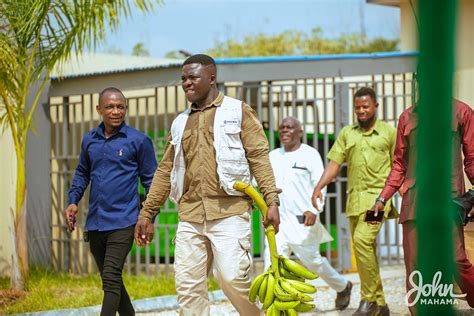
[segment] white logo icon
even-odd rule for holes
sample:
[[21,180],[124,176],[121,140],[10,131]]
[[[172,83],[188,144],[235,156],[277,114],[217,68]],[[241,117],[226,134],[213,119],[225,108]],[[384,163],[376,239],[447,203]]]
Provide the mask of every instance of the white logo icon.
[[[412,287],[407,293],[405,297],[405,303],[410,307],[416,305],[420,300],[420,304],[435,305],[454,304],[458,304],[457,298],[461,298],[466,297],[467,294],[453,294],[453,284],[444,284],[440,283],[442,276],[442,271],[437,271],[434,276],[431,284],[423,284],[423,279],[420,271],[416,270],[409,275],[409,281]],[[411,303],[409,298],[414,295],[413,301]],[[416,284],[415,277],[418,276],[418,284]],[[441,298],[432,298],[436,295]]]

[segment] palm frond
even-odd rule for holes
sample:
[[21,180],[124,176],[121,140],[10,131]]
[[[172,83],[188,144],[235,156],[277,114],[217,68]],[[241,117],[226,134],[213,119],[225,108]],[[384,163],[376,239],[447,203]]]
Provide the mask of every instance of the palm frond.
[[[31,117],[25,109],[26,95],[31,84],[43,80],[48,76],[54,66],[65,61],[84,50],[93,48],[104,39],[107,29],[115,29],[122,18],[130,16],[132,3],[141,11],[148,11],[153,10],[155,4],[159,4],[160,0],[9,0],[1,0],[0,5],[0,89],[5,92],[2,97],[8,98],[8,103],[14,105],[11,114],[14,118],[19,136],[25,133],[19,132],[29,128]],[[0,121],[4,126],[7,120],[3,115]]]

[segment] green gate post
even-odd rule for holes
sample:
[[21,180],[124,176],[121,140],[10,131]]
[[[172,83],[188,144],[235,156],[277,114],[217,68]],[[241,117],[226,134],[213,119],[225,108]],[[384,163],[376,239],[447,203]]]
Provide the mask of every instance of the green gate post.
[[[452,141],[451,137],[453,77],[454,65],[456,0],[419,0],[420,26],[419,84],[420,96],[418,108],[417,155],[416,167],[417,187],[417,205],[416,209],[418,238],[418,250],[417,265],[423,277],[423,284],[432,284],[434,274],[438,271],[442,272],[441,284],[451,285],[454,270],[453,239],[453,218],[450,213],[452,206],[450,201],[452,162]],[[418,304],[417,309],[419,315],[454,315],[453,305],[449,304]],[[438,293],[426,298],[437,299],[441,298]],[[446,299],[451,297],[442,297]]]

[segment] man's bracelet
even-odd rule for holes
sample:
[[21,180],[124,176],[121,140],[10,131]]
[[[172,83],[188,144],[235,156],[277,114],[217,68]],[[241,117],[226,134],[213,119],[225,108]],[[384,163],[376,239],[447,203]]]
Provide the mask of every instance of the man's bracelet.
[[385,206],[386,204],[386,200],[382,197],[377,197],[375,201],[376,202],[380,202]]

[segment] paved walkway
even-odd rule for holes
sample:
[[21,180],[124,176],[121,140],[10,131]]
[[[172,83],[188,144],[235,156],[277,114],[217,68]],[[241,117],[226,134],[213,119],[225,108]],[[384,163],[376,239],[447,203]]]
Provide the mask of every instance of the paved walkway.
[[[354,284],[352,292],[351,304],[345,311],[337,311],[333,310],[336,293],[325,284],[322,280],[318,279],[311,281],[319,290],[313,295],[317,309],[311,313],[301,314],[304,315],[323,315],[327,316],[340,315],[352,315],[357,308],[360,300],[360,281],[357,273],[345,274],[345,277]],[[405,272],[403,266],[391,266],[381,268],[381,276],[387,303],[391,311],[391,315],[409,315],[408,309],[404,302],[405,292]],[[177,308],[176,296],[161,296],[152,298],[137,300],[133,302],[138,315],[151,316],[175,316],[179,315]],[[239,316],[233,307],[220,290],[208,294],[211,302],[211,316]],[[85,308],[61,310],[24,314],[22,315],[49,316],[80,316],[98,315],[100,311],[100,306],[85,307]],[[456,307],[459,315],[474,315],[474,310],[469,308],[465,301],[457,300]]]
[[[360,300],[360,282],[357,272],[345,275],[354,285],[352,292],[351,303],[349,307],[343,311],[335,311],[333,308],[336,295],[335,291],[331,290],[322,280],[317,279],[311,282],[318,287],[318,292],[314,294],[315,302],[318,309],[311,313],[301,314],[304,315],[318,315],[322,314],[327,316],[340,315],[352,315],[357,308]],[[382,268],[381,274],[387,303],[391,311],[391,315],[409,315],[409,311],[404,302],[405,290],[405,272],[403,266],[392,266]],[[238,316],[238,314],[228,300],[219,300],[211,304],[211,315],[216,316]],[[142,315],[165,316],[174,316],[178,315],[177,309],[162,311],[151,311],[138,313]],[[474,310],[470,309],[465,301],[458,300],[459,305],[456,305],[460,315],[474,315]]]

